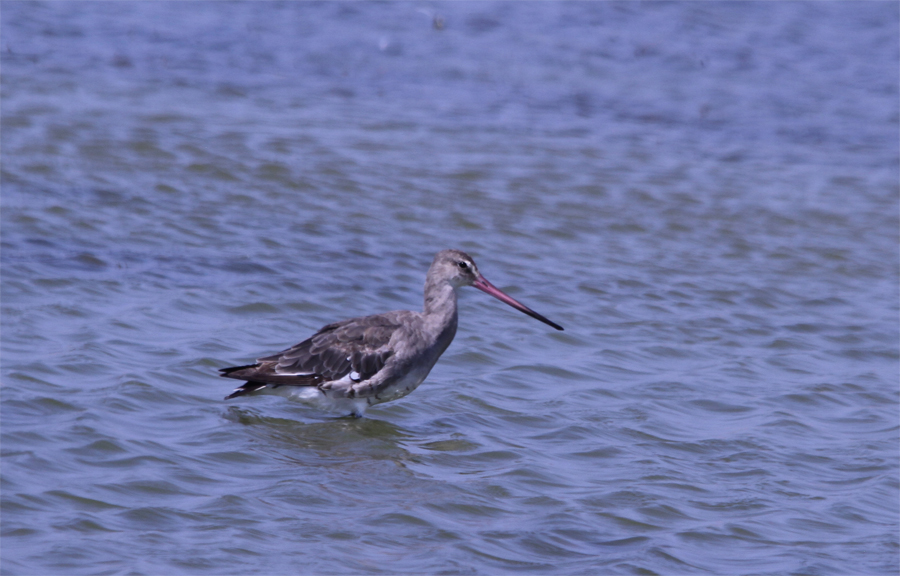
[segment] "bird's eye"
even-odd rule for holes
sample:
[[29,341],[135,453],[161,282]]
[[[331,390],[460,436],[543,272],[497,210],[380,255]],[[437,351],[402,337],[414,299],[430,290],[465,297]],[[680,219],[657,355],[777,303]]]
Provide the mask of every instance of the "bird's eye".
[[458,264],[459,268],[465,270],[469,268],[469,266],[467,262],[463,261],[459,261]]

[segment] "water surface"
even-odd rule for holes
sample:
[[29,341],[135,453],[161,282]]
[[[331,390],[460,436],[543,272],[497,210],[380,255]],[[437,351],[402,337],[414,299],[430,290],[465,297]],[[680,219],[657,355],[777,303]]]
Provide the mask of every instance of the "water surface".
[[[197,3],[2,3],[2,574],[423,574],[897,574],[898,564],[898,13],[897,3]],[[223,402],[231,387],[215,370],[285,348],[333,320],[394,309],[419,309],[425,271],[435,252],[449,246],[469,251],[491,282],[567,328],[559,333],[473,290],[463,291],[458,337],[426,381],[411,397],[371,409],[363,420],[339,418],[271,397]]]

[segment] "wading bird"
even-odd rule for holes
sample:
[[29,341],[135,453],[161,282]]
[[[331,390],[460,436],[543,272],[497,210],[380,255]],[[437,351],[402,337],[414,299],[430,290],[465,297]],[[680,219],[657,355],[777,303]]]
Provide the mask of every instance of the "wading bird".
[[559,331],[563,328],[515,300],[495,287],[482,276],[471,257],[461,251],[450,249],[437,253],[428,271],[425,284],[423,312],[397,311],[354,318],[327,325],[310,338],[275,355],[260,358],[253,364],[220,369],[221,376],[247,381],[225,398],[264,394],[277,395],[325,409],[344,412],[361,417],[369,406],[398,399],[410,393],[422,383],[455,336],[458,318],[456,289],[465,286],[473,286]]

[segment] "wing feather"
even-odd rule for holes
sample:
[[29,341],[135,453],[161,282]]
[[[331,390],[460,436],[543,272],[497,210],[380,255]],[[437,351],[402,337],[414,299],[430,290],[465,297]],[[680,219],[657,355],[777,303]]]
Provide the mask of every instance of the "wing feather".
[[369,379],[382,369],[394,352],[387,347],[393,335],[402,325],[402,320],[396,312],[353,319],[327,325],[310,338],[277,354],[258,359],[258,364],[245,367],[241,370],[223,370],[223,376],[281,385],[317,385],[321,383],[340,380],[352,372],[358,373],[360,382]]

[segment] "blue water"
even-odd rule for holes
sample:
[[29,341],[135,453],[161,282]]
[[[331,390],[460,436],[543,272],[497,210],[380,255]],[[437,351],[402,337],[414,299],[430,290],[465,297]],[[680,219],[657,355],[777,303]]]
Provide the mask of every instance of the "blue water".
[[[5,2],[0,13],[0,207],[2,323],[0,574],[896,574],[900,568],[898,465],[900,458],[899,144],[900,7],[891,2],[669,3],[327,3]],[[350,420],[271,397],[223,401],[234,385],[215,371],[291,346],[330,322],[357,315],[421,307],[423,276],[435,252],[448,246],[466,250],[491,282],[566,328],[559,333],[473,290],[462,291],[458,337],[422,386],[411,395]]]

